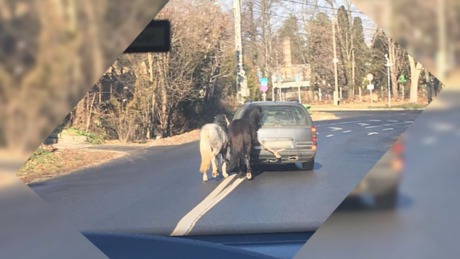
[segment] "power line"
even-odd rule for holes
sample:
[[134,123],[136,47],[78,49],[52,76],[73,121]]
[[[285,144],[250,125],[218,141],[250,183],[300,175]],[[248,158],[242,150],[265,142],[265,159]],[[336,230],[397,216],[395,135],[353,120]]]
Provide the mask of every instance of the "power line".
[[[337,11],[341,8],[334,8],[326,6],[321,6],[317,4],[310,4],[305,2],[301,2],[293,0],[282,0],[282,2],[285,2],[297,4],[308,6],[325,9]],[[360,14],[363,15],[364,15],[364,13],[360,11],[354,11],[352,10],[348,11],[347,9],[347,12]]]
[[[290,16],[277,14],[275,13],[270,13],[269,15],[273,16],[274,17],[282,18],[286,19],[290,18]],[[374,31],[378,28],[376,27],[367,27],[363,26],[363,30]],[[312,20],[309,20],[308,23],[316,23],[321,24],[321,22]],[[254,10],[255,13],[262,15],[263,13],[257,10]],[[265,13],[267,14],[269,13]],[[327,26],[329,26],[328,24]]]

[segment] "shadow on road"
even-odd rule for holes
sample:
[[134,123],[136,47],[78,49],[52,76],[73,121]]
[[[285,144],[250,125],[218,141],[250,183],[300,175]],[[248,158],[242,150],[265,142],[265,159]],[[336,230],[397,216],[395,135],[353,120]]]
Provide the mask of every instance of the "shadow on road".
[[302,171],[309,172],[313,172],[322,168],[322,165],[319,163],[315,163],[313,171],[302,170],[299,164],[277,164],[261,165],[253,166],[253,178],[255,178],[261,175],[265,172],[297,172]]

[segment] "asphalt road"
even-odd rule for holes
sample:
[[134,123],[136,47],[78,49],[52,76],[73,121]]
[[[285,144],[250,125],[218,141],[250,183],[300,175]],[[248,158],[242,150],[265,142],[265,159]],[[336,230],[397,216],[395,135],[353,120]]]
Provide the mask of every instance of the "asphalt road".
[[337,112],[341,120],[317,122],[319,147],[314,171],[302,171],[292,167],[266,168],[251,181],[237,179],[234,175],[226,179],[211,180],[204,184],[198,171],[200,159],[197,142],[176,146],[129,150],[130,155],[107,164],[30,186],[35,191],[43,198],[72,220],[75,226],[82,231],[120,231],[166,235],[198,235],[312,231],[317,229],[327,218],[361,179],[388,149],[397,137],[413,122],[420,112],[410,111],[398,111],[386,112],[375,111],[371,112]]
[[357,201],[345,203],[327,220],[302,249],[296,258],[340,258],[344,259],[369,258],[457,258],[460,253],[460,248],[458,244],[460,229],[460,205],[458,201],[460,194],[459,181],[460,155],[460,92],[446,88],[405,133],[404,140],[405,166],[399,186],[398,205],[394,210],[378,211]]

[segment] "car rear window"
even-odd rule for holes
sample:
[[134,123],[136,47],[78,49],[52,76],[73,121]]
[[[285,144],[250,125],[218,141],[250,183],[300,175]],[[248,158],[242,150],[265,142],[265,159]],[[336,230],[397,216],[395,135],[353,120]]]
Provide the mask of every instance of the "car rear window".
[[307,117],[305,109],[303,107],[293,106],[262,106],[263,114],[262,127],[269,127],[292,126],[309,126],[309,120]]

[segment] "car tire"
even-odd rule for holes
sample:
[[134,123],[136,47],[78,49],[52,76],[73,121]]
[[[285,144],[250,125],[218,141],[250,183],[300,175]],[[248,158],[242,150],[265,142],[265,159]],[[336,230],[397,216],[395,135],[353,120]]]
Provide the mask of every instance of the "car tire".
[[315,160],[313,157],[313,159],[307,162],[302,162],[301,165],[301,170],[303,170],[312,171],[314,168]]
[[391,210],[396,208],[397,207],[398,197],[398,190],[397,186],[395,186],[383,194],[374,197],[374,200],[376,208],[382,210]]

